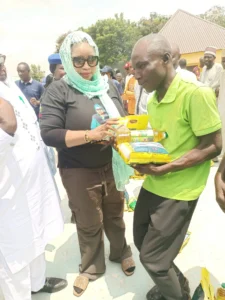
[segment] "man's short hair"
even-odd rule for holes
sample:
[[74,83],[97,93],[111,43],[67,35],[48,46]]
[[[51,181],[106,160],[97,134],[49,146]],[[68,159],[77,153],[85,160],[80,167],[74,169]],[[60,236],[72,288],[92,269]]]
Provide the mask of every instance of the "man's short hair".
[[17,67],[20,65],[24,65],[27,69],[29,72],[30,70],[30,66],[25,62],[20,62]]
[[187,63],[186,59],[180,59],[179,64],[180,67],[182,68],[186,68],[187,64]]

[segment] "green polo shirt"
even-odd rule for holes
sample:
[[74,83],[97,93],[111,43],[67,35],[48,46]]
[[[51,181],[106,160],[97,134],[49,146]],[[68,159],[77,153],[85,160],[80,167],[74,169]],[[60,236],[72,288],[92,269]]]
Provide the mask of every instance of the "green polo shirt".
[[[168,132],[168,138],[161,142],[171,156],[172,160],[176,160],[194,148],[199,144],[199,137],[215,132],[221,128],[221,122],[216,105],[215,93],[208,87],[206,87],[197,82],[193,83],[185,81],[177,74],[170,86],[165,96],[161,102],[157,102],[156,91],[149,101],[147,109],[150,123],[153,129],[164,131]],[[172,172],[162,176],[154,176],[148,175],[143,185],[145,189],[164,198],[189,201],[197,199],[205,187],[210,170],[210,161],[205,162],[197,165],[177,172]]]

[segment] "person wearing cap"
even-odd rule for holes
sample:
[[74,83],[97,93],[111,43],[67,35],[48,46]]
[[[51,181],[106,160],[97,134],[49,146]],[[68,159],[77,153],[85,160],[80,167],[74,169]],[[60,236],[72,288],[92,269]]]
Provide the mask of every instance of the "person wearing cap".
[[218,91],[220,84],[220,76],[223,69],[221,65],[221,64],[215,62],[216,56],[216,48],[214,47],[207,47],[205,50],[204,57],[204,61],[205,65],[203,68],[202,75],[201,73],[200,80],[201,82],[210,87],[216,92]]
[[64,67],[63,67],[61,59],[59,53],[53,53],[55,54],[51,54],[48,58],[50,72],[52,73],[54,80],[58,80],[62,78],[65,74]]
[[123,93],[123,90],[121,85],[115,78],[113,73],[113,69],[109,66],[104,66],[101,70],[101,72],[103,76],[106,75],[107,75],[109,80],[112,80],[113,83],[117,89],[120,95],[124,94]]
[[221,62],[223,69],[222,73],[221,71],[220,82],[220,86],[218,100],[218,108],[220,115],[222,123],[222,128],[223,146],[223,153],[225,153],[225,48],[223,51],[222,49]]

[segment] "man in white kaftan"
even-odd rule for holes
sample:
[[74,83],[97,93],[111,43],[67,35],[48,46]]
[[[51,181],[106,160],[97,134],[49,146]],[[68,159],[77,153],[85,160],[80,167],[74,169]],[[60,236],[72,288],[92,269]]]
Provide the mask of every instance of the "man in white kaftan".
[[[4,66],[4,62],[0,61],[0,96],[11,104],[15,113],[17,124],[17,130],[13,136],[8,133],[0,126],[0,286],[4,294],[5,300],[31,300],[31,292],[56,292],[67,286],[67,281],[55,278],[45,278],[45,260],[44,253],[46,245],[49,242],[63,231],[63,221],[60,207],[58,194],[55,187],[54,180],[50,172],[39,132],[39,128],[36,117],[31,107],[24,96],[13,81],[7,79],[6,70]],[[0,116],[0,122],[2,117],[8,119],[10,115]],[[2,55],[0,55],[0,60],[2,60]]]
[[216,56],[216,48],[214,47],[207,47],[204,54],[204,60],[205,66],[204,66],[200,77],[200,81],[206,85],[210,87],[216,92],[218,91],[220,84],[220,76],[223,69],[221,64],[215,62]]

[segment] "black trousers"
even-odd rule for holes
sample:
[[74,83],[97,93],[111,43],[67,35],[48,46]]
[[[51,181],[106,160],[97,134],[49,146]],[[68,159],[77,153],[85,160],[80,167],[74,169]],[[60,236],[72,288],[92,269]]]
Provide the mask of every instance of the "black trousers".
[[190,201],[183,201],[167,199],[149,192],[142,188],[138,199],[134,214],[134,224],[133,228],[134,242],[140,253],[140,259],[147,272],[158,287],[163,296],[168,300],[183,300],[184,298],[183,291],[181,287],[176,273],[173,267],[173,262],[179,252],[183,242],[198,200]]

